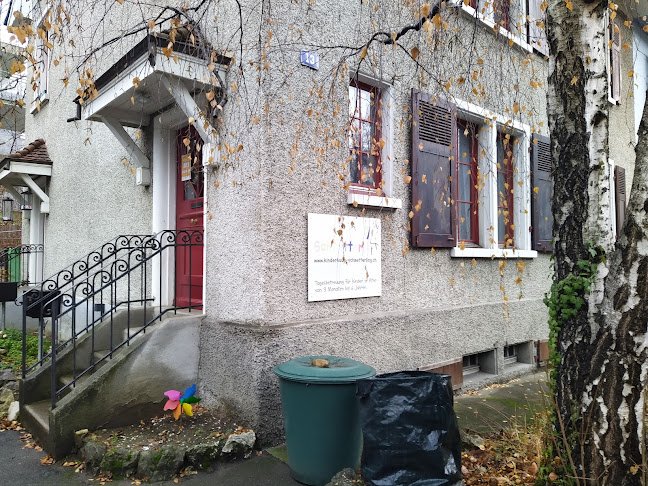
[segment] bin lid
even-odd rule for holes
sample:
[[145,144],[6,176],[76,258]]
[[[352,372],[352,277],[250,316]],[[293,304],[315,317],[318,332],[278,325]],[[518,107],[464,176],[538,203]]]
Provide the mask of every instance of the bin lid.
[[357,361],[351,359],[333,356],[305,356],[285,362],[274,367],[274,373],[281,378],[292,381],[307,383],[336,384],[352,383],[360,379],[368,378],[375,375],[375,371],[372,367]]

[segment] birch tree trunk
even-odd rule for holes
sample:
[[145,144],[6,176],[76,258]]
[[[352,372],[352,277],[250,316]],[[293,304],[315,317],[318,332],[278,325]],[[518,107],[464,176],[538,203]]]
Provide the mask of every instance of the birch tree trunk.
[[573,463],[578,484],[597,484],[613,486],[640,485],[646,469],[642,466],[644,399],[648,370],[646,361],[648,310],[648,119],[648,111],[644,109],[636,151],[636,163],[631,193],[622,234],[614,246],[609,218],[608,119],[605,18],[608,1],[564,0],[549,0],[547,11],[547,32],[550,48],[548,107],[553,163],[554,191],[553,195],[555,280],[560,282],[580,273],[584,261],[596,264],[591,292],[582,292],[587,305],[582,306],[556,330],[555,349],[560,358],[556,366],[554,393],[557,405],[557,427]]

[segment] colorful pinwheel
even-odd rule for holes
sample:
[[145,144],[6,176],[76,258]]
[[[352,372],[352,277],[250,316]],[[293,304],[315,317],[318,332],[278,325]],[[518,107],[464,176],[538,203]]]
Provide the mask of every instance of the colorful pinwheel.
[[169,398],[164,407],[164,410],[173,410],[173,415],[176,421],[179,418],[182,412],[189,416],[193,416],[192,406],[191,405],[199,402],[200,398],[195,397],[196,386],[195,384],[185,390],[185,393],[181,396],[180,392],[176,390],[168,390],[163,394]]

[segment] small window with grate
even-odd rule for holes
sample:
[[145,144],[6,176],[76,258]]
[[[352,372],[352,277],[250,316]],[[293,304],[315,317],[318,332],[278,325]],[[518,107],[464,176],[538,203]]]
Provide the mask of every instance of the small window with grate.
[[463,356],[463,374],[464,376],[479,372],[480,371],[479,360],[479,356],[480,355],[476,354],[469,355]]

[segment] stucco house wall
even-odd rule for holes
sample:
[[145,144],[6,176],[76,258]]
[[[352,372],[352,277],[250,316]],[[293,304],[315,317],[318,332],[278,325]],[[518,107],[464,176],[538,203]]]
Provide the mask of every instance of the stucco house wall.
[[[382,372],[423,367],[477,353],[491,352],[496,366],[491,381],[506,377],[503,346],[547,339],[547,311],[542,301],[552,282],[550,254],[540,253],[531,258],[451,258],[449,249],[413,248],[410,229],[411,187],[403,178],[411,174],[411,89],[483,107],[502,124],[510,120],[528,125],[530,132],[548,136],[546,114],[546,60],[459,8],[443,14],[444,23],[429,37],[422,31],[402,40],[404,49],[374,48],[362,61],[336,46],[361,46],[374,32],[373,22],[395,29],[417,18],[416,8],[402,9],[385,1],[376,11],[370,3],[334,0],[326,2],[273,2],[271,19],[240,24],[238,9],[225,5],[211,16],[205,34],[215,49],[235,59],[226,80],[228,99],[219,129],[221,150],[206,171],[206,241],[204,318],[200,334],[199,386],[205,405],[233,409],[271,441],[281,434],[279,396],[272,366],[299,355],[336,354],[364,361]],[[116,235],[152,232],[153,193],[159,168],[152,159],[152,186],[135,186],[129,155],[102,123],[64,120],[75,115],[74,92],[63,87],[63,65],[51,66],[49,102],[27,117],[27,140],[44,137],[54,165],[48,189],[52,207],[45,223],[46,274],[51,274]],[[308,213],[380,218],[382,227],[382,296],[308,303],[307,294]],[[389,140],[392,182],[387,198],[401,200],[401,209],[353,207],[338,174],[347,174],[348,82],[356,72],[389,88],[393,130]],[[610,149],[616,161],[630,172],[634,164],[633,103],[625,101],[633,87],[625,82],[622,103],[610,109]],[[120,41],[93,68],[102,73],[136,41]],[[320,47],[320,68],[316,71],[299,65],[299,50]],[[152,156],[153,128],[130,131],[145,152]],[[243,39],[263,38],[258,48],[236,46],[240,26]],[[250,19],[261,15],[261,4],[241,1]],[[128,6],[115,12],[114,23],[129,15]],[[632,62],[632,50],[623,53],[624,71]],[[411,52],[416,44],[424,46],[414,63]],[[228,156],[225,144],[243,149]],[[236,82],[242,69],[247,83]],[[257,62],[261,55],[268,65]]]

